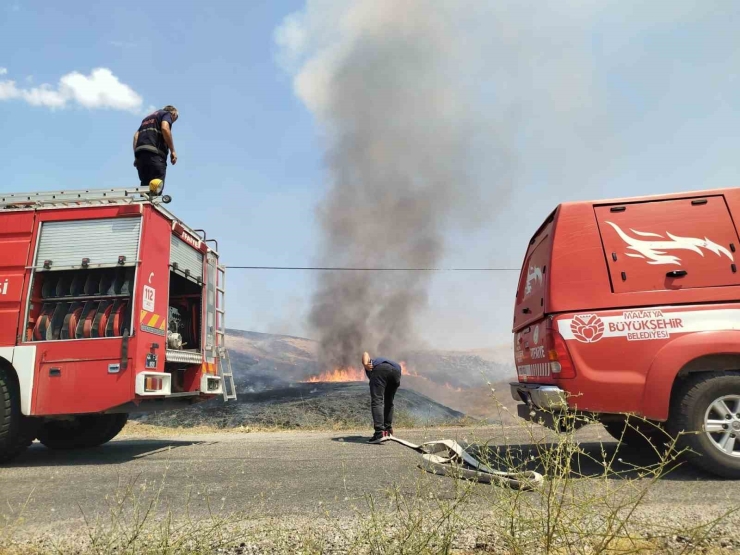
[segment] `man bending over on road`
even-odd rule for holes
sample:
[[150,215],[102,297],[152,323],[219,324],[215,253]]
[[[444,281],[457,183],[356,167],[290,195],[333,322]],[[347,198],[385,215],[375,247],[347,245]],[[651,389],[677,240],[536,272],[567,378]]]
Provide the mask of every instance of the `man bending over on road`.
[[[133,139],[133,145],[135,158],[134,165],[137,168],[141,186],[150,187],[151,195],[160,195],[164,187],[164,183],[167,166],[168,148],[170,152],[171,164],[176,165],[177,157],[172,136],[171,127],[179,117],[177,109],[173,106],[168,105],[144,118]],[[152,185],[151,181],[155,179],[162,180]]]
[[394,397],[400,385],[401,375],[401,367],[398,363],[382,357],[371,359],[369,353],[363,352],[362,363],[370,381],[371,407],[374,429],[374,434],[368,443],[379,444],[393,435],[392,423],[394,407]]

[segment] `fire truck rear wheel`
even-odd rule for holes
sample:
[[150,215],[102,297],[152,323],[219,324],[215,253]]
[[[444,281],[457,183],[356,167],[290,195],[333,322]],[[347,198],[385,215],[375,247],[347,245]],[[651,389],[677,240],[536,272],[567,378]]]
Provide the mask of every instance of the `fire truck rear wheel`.
[[695,374],[679,385],[672,401],[670,418],[668,423],[670,432],[678,436],[677,444],[678,448],[688,449],[686,455],[691,463],[712,473],[723,477],[735,479],[740,478],[740,372],[710,372]]
[[36,420],[23,416],[20,405],[20,391],[11,371],[0,365],[0,463],[7,462],[25,451],[34,439]]
[[38,440],[48,448],[59,450],[82,449],[95,447],[106,443],[114,438],[126,424],[128,418],[128,414],[91,414],[78,416],[71,420],[55,420],[44,423],[38,433]]

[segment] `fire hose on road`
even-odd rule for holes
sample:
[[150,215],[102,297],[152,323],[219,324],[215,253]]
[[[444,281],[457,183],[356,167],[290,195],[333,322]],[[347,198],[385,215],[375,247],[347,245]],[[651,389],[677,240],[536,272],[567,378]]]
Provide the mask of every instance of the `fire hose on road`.
[[540,473],[534,471],[506,472],[492,469],[468,453],[455,440],[441,440],[428,442],[417,445],[391,435],[387,441],[393,441],[422,454],[422,462],[420,466],[423,470],[434,474],[474,480],[483,483],[494,483],[522,490],[533,490],[538,488],[543,484],[544,478]]

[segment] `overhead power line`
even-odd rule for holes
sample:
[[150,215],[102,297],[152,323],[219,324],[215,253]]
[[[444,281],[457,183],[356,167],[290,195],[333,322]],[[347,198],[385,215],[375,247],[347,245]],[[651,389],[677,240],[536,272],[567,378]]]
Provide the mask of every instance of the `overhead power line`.
[[519,272],[520,268],[383,268],[361,267],[309,267],[275,266],[225,266],[226,269],[255,270],[291,270],[314,271],[378,271],[399,272],[403,271],[408,272],[438,272],[461,271],[502,272]]

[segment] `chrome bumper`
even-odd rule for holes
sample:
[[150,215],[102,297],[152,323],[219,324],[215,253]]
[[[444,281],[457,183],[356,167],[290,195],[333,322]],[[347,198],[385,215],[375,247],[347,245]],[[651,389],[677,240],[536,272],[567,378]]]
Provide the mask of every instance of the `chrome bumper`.
[[527,404],[543,410],[564,410],[568,408],[567,401],[567,393],[563,390],[556,386],[550,385],[527,384],[518,382],[510,384],[512,398],[519,402],[523,402]]

